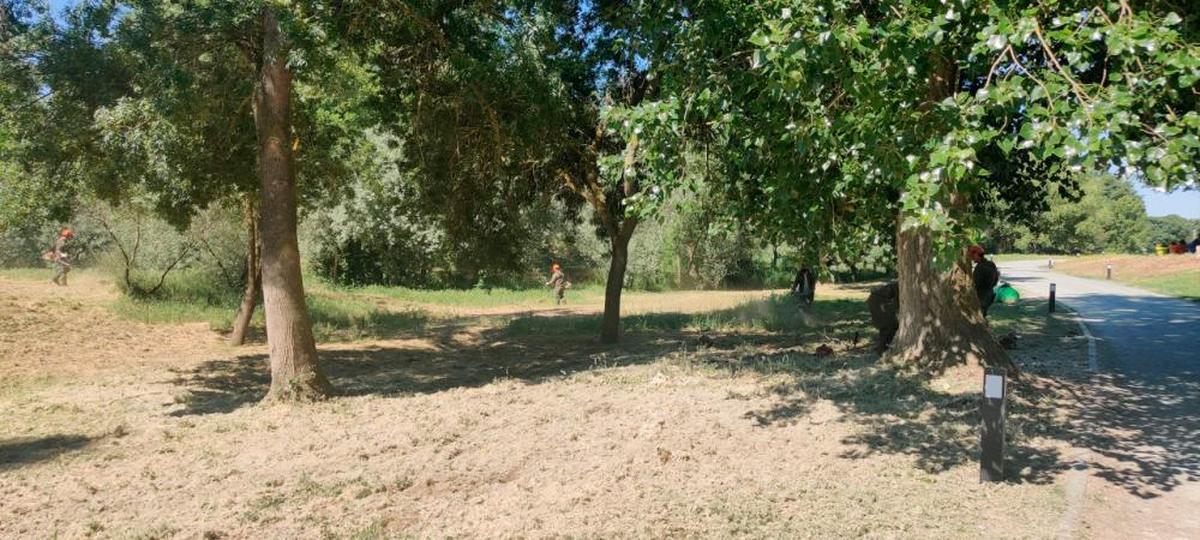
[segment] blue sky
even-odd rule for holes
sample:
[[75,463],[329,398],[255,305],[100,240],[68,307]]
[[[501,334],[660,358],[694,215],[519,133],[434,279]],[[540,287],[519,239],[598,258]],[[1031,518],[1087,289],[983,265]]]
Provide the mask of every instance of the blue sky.
[[1160,216],[1174,214],[1189,218],[1200,218],[1200,190],[1183,191],[1179,190],[1169,193],[1162,193],[1143,186],[1137,186],[1136,190],[1146,203],[1147,213],[1151,216]]

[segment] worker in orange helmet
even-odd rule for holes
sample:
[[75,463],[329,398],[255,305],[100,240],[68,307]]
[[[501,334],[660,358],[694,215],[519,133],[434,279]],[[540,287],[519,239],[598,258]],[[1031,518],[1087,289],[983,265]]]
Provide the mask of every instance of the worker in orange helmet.
[[69,228],[63,228],[54,243],[52,249],[49,253],[49,259],[55,266],[55,273],[50,282],[60,286],[67,286],[67,274],[71,271],[70,257],[67,251],[67,244],[74,236],[73,231]]
[[556,305],[560,305],[564,302],[565,290],[571,286],[571,283],[567,280],[560,264],[554,261],[551,266],[551,276],[546,285],[554,287]]

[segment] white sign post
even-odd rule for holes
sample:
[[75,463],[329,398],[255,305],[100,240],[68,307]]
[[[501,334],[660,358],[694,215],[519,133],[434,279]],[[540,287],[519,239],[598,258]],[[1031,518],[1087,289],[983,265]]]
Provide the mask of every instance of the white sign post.
[[983,399],[981,405],[981,455],[980,482],[1002,481],[1004,473],[1004,424],[1007,383],[1006,370],[999,368],[986,368],[984,377]]

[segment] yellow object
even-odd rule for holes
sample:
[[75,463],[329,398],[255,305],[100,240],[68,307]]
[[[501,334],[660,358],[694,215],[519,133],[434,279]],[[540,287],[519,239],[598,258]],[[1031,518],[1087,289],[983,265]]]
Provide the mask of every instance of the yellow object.
[[1156,255],[1160,256],[1164,256],[1168,254],[1169,250],[1166,245],[1160,243],[1156,245],[1155,250]]

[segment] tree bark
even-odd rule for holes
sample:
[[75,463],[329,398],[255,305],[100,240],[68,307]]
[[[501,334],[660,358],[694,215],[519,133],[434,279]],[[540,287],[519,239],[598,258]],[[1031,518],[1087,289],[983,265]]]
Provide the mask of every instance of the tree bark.
[[245,288],[237,317],[234,324],[230,338],[231,345],[240,346],[244,344],[258,299],[261,288],[261,267],[259,263],[258,226],[253,201],[248,195],[244,207],[244,216],[248,239],[247,243]]
[[963,249],[948,273],[935,268],[932,232],[927,227],[904,229],[902,216],[897,222],[897,268],[899,288],[899,328],[889,353],[889,358],[897,362],[916,365],[936,372],[959,363],[1005,367],[1015,376],[1017,371],[1007,353],[993,336],[983,315],[972,283],[970,262]]
[[623,225],[621,233],[611,238],[611,257],[605,292],[605,302],[601,332],[601,342],[606,343],[614,343],[620,340],[620,308],[623,285],[628,259],[628,246],[632,233],[633,226],[628,227],[628,232]]
[[292,81],[287,63],[287,47],[274,9],[268,4],[262,11],[263,46],[259,77],[255,91],[254,108],[259,148],[259,163],[262,197],[260,215],[262,286],[271,369],[271,386],[265,401],[303,401],[321,399],[331,394],[331,385],[320,369],[303,287],[297,235],[297,208],[291,138],[290,98]]
[[[1004,367],[1015,377],[1018,373],[1007,353],[993,336],[983,315],[972,283],[971,264],[965,248],[960,251],[948,272],[942,272],[935,265],[932,231],[925,227],[904,228],[903,210],[897,215],[896,230],[897,269],[899,289],[899,329],[887,356],[893,361],[921,366],[934,372],[963,363]],[[957,65],[949,59],[936,53],[932,58],[927,100],[923,107],[930,108],[955,92]],[[957,195],[951,195],[951,206],[954,212],[963,213],[968,211],[966,199]]]

